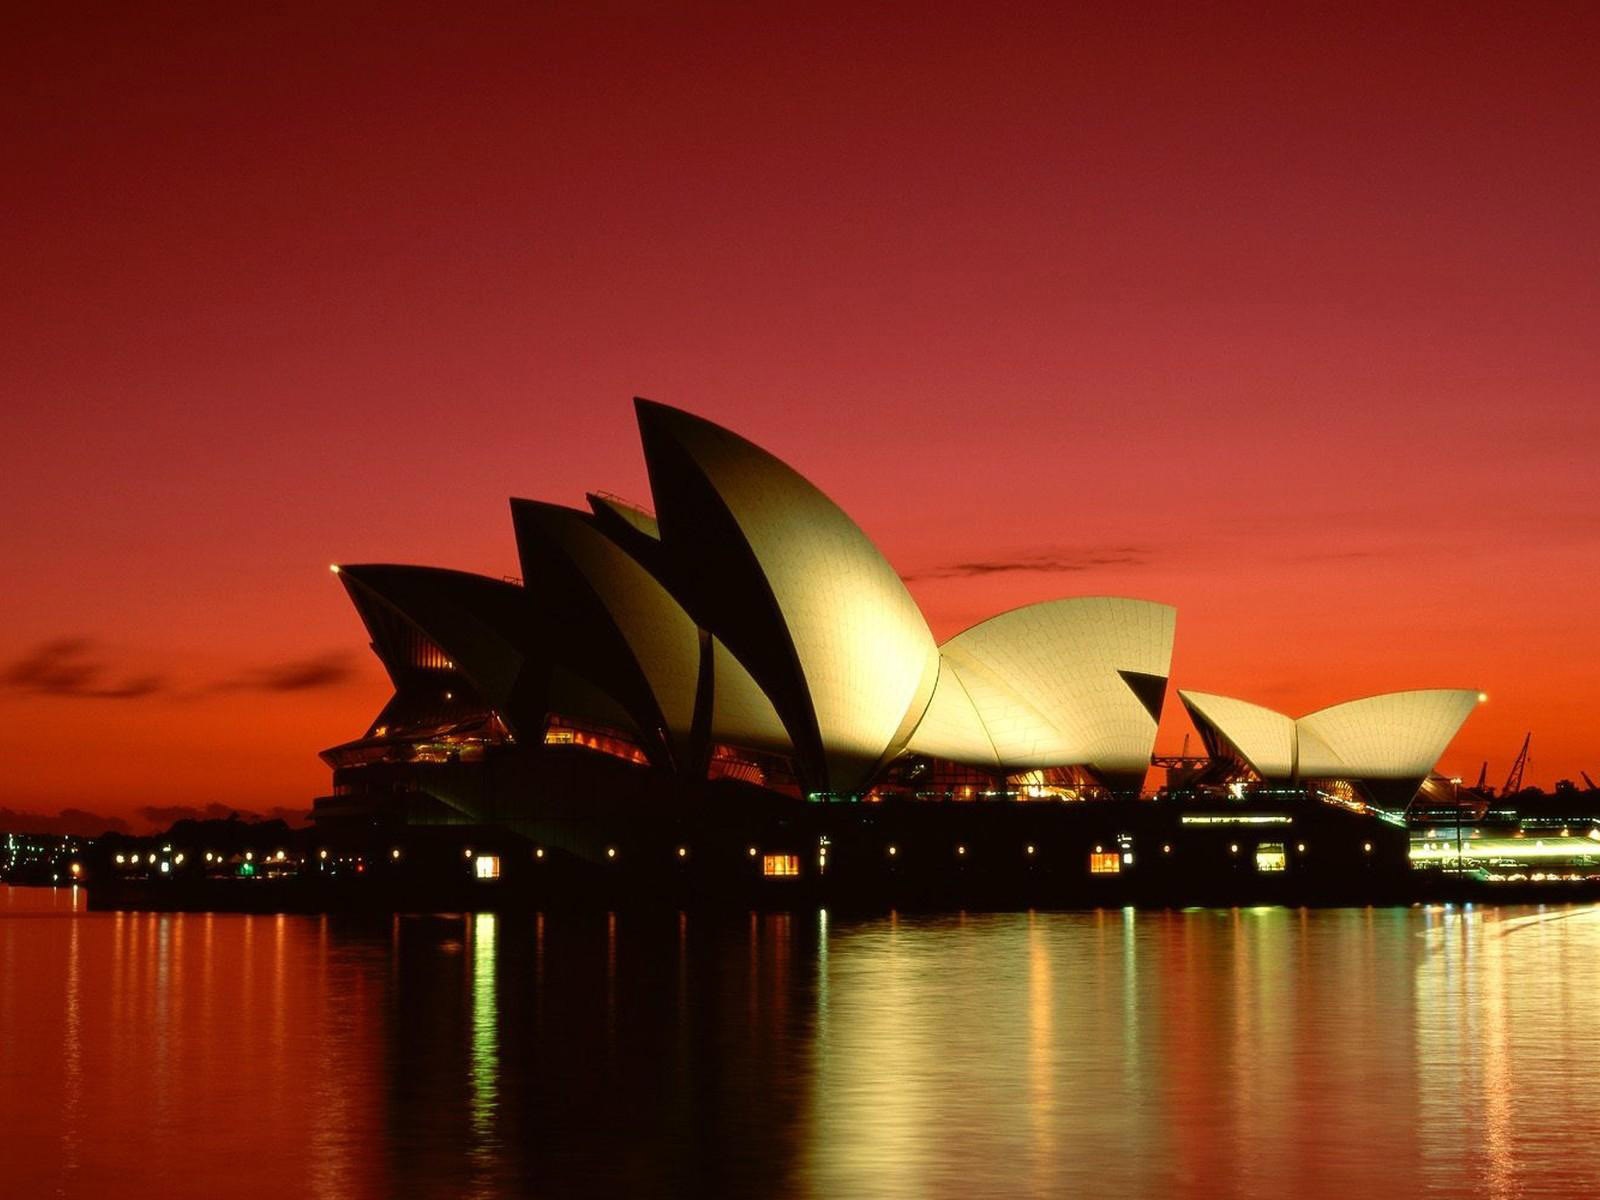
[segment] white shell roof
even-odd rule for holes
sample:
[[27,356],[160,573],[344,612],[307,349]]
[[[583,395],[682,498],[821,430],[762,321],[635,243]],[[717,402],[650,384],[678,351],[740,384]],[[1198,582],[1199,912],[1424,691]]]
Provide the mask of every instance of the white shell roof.
[[[535,519],[583,576],[622,635],[646,679],[671,735],[682,739],[691,733],[699,671],[699,629],[678,602],[648,570],[595,527],[583,513],[557,506],[524,502],[528,519]],[[714,660],[713,737],[738,744],[777,748],[787,746],[787,738],[770,702],[734,657],[718,644]]]
[[768,698],[741,664],[721,642],[712,638],[713,668],[712,740],[738,746],[784,753],[791,751],[791,743]]
[[[941,674],[933,705],[910,741],[912,750],[958,761],[997,764],[1009,770],[1082,764],[1110,772],[1142,772],[1147,769],[1158,723],[1119,672],[1125,671],[1164,678],[1169,674],[1176,610],[1160,603],[1115,597],[1087,597],[1056,600],[1015,609],[983,622],[949,640],[941,648]],[[978,722],[974,729],[954,685],[958,682]]]
[[1341,773],[1330,763],[1308,752],[1308,736],[1318,739],[1347,771],[1371,779],[1403,779],[1427,776],[1478,702],[1478,692],[1464,689],[1430,689],[1383,694],[1339,704],[1299,718],[1300,746],[1299,774],[1304,777]]
[[981,718],[953,664],[942,659],[934,693],[926,711],[907,744],[906,750],[961,763],[996,768],[1000,765],[998,755]]
[[1287,778],[1293,775],[1296,756],[1296,730],[1293,718],[1260,705],[1228,697],[1180,689],[1179,696],[1191,714],[1207,723],[1229,742],[1262,778]]
[[751,551],[777,605],[786,633],[795,651],[823,747],[829,784],[837,791],[863,786],[880,761],[901,748],[895,742],[928,705],[938,668],[938,651],[921,613],[901,579],[862,530],[832,500],[781,460],[731,431],[678,410],[652,404],[653,419],[660,420],[719,497]]
[[1273,710],[1226,697],[1182,690],[1179,695],[1196,720],[1205,722],[1230,743],[1264,779],[1342,778],[1382,780],[1422,779],[1429,774],[1479,700],[1477,691],[1464,689],[1430,689],[1374,695],[1328,707],[1295,720]]

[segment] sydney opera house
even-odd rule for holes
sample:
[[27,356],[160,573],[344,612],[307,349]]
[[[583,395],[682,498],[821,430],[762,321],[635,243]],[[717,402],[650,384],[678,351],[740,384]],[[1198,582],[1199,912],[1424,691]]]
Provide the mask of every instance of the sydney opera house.
[[[963,858],[1003,842],[1035,861],[1053,837],[1073,841],[1073,861],[1131,867],[1135,852],[1174,854],[1173,838],[1222,828],[1230,853],[1281,852],[1291,862],[1305,830],[1325,820],[1353,822],[1329,834],[1356,855],[1373,853],[1374,817],[1403,812],[1479,698],[1476,689],[1410,691],[1359,699],[1296,718],[1245,701],[1184,689],[1177,694],[1205,743],[1205,756],[1151,759],[1172,661],[1176,610],[1148,600],[1071,596],[998,614],[938,644],[902,579],[852,519],[793,468],[733,432],[672,406],[635,402],[654,512],[596,492],[585,511],[521,498],[510,501],[522,578],[503,579],[415,565],[335,566],[395,692],[361,737],[323,752],[335,786],[315,807],[317,822],[502,829],[538,851],[582,861],[742,854],[800,872],[847,859],[902,857],[925,840]],[[1170,771],[1160,798],[1138,800],[1154,761]],[[1241,852],[1237,829],[1257,834]]]

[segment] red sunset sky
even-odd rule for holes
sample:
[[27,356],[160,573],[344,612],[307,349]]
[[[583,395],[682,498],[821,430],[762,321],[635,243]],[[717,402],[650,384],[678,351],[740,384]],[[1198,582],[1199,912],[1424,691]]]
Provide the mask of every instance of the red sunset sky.
[[[790,461],[852,513],[905,576],[940,638],[1002,608],[1064,594],[1129,594],[1178,605],[1174,682],[1300,712],[1371,691],[1452,684],[1489,691],[1441,766],[1501,779],[1526,729],[1534,732],[1533,782],[1600,772],[1596,719],[1600,386],[1600,17],[1587,5],[1080,6],[290,5],[18,5],[4,19],[0,194],[0,553],[0,808],[51,813],[69,805],[130,820],[145,806],[305,807],[328,783],[316,750],[359,734],[388,692],[328,562],[403,560],[514,574],[508,495],[577,502],[594,487],[649,501],[629,400],[641,393],[726,423]],[[1173,701],[1158,745],[1175,751],[1188,727]]]

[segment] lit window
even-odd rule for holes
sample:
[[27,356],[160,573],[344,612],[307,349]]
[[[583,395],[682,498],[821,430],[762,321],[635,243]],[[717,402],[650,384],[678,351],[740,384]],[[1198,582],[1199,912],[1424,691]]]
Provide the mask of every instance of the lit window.
[[492,880],[500,877],[501,869],[501,861],[498,855],[478,855],[475,860],[475,877],[481,880]]
[[1122,864],[1121,855],[1114,852],[1095,852],[1090,855],[1090,874],[1115,874],[1120,873]]
[[1257,846],[1255,854],[1255,864],[1257,872],[1281,872],[1286,870],[1287,860],[1284,843],[1264,843]]
[[791,877],[800,875],[800,861],[798,855],[770,855],[764,855],[762,861],[763,875],[770,877]]

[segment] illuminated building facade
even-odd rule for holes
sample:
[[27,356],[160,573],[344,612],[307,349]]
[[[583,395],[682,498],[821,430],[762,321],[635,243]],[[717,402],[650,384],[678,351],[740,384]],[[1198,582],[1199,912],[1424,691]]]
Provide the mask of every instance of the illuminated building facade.
[[[655,512],[604,494],[591,494],[587,511],[519,498],[510,502],[522,577],[511,581],[422,566],[335,566],[395,692],[361,738],[323,752],[334,773],[334,793],[316,802],[318,823],[356,820],[509,827],[535,842],[596,863],[627,858],[626,837],[682,846],[687,822],[742,843],[789,822],[810,802],[853,801],[926,813],[940,801],[1134,799],[1146,778],[1170,670],[1176,611],[1164,604],[1117,597],[1070,597],[1013,609],[938,644],[899,575],[846,513],[792,468],[735,433],[681,410],[641,400],[635,406]],[[1334,797],[1340,787],[1415,791],[1472,705],[1454,690],[1375,697],[1295,719],[1221,696],[1180,693],[1209,747],[1209,781],[1238,786],[1327,781]],[[1266,873],[1293,862],[1293,851],[1277,841],[1250,852]],[[1091,850],[1096,875],[1120,874],[1132,850]],[[789,878],[809,862],[769,844],[786,870],[766,873]]]

